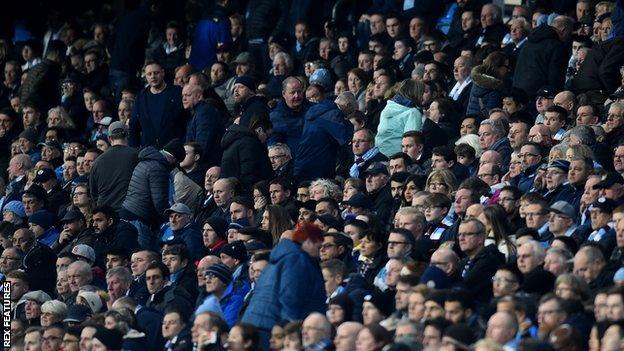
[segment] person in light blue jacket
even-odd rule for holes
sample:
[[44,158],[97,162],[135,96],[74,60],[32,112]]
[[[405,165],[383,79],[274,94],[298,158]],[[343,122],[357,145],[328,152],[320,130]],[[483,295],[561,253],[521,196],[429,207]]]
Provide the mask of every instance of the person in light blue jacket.
[[401,142],[403,133],[409,131],[421,131],[423,123],[422,103],[422,99],[425,89],[424,82],[407,79],[402,82],[398,91],[395,96],[388,100],[386,107],[382,110],[375,140],[375,144],[385,156],[390,156],[401,151]]

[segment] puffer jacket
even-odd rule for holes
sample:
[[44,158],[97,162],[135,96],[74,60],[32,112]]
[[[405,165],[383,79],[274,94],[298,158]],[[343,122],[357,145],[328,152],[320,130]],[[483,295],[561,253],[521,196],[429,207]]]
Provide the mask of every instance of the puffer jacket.
[[488,112],[490,109],[501,106],[502,100],[501,94],[505,86],[503,80],[485,73],[485,67],[481,65],[472,69],[471,75],[473,82],[471,90],[466,114],[478,116],[482,119],[487,118]]
[[271,179],[273,175],[272,169],[265,146],[258,138],[253,131],[246,127],[234,124],[227,129],[221,143],[223,154],[221,164],[221,177],[237,177],[245,190],[250,190],[253,185],[258,181]]
[[325,302],[326,298],[323,280],[319,267],[310,256],[301,249],[300,245],[288,239],[284,239],[275,247],[270,256],[270,262],[258,280],[250,304],[243,316],[242,321],[254,325],[263,331],[270,331],[273,326],[281,321],[303,320],[310,312],[317,312],[324,313],[326,308]]
[[284,101],[285,100],[280,100],[274,109],[270,114],[270,118],[273,126],[273,130],[269,139],[269,144],[282,143],[286,143],[289,147],[292,153],[296,153],[302,133],[304,124],[304,117],[310,106],[310,103],[305,99],[299,111],[295,111],[288,107]]
[[380,116],[380,122],[377,129],[377,135],[375,139],[375,143],[383,154],[389,157],[394,154],[401,151],[401,142],[403,133],[409,131],[422,131],[422,111],[416,107],[408,107],[401,103],[397,102],[397,96],[388,101]]
[[153,147],[148,147],[139,152],[139,161],[133,172],[125,199],[122,205],[123,209],[131,213],[146,223],[153,225],[157,225],[167,220],[164,216],[164,212],[169,206],[168,198],[169,192],[169,173],[173,167],[166,159],[160,151]]

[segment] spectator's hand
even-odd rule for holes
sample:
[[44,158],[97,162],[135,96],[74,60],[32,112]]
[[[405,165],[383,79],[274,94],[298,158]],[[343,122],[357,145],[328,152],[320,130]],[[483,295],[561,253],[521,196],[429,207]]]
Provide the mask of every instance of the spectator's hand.
[[359,22],[365,22],[370,20],[370,16],[367,14],[362,14],[361,18],[360,16]]
[[59,243],[62,244],[72,239],[72,235],[69,229],[64,229],[60,234],[59,239]]
[[0,128],[0,138],[4,137],[6,133],[6,129],[1,127]]

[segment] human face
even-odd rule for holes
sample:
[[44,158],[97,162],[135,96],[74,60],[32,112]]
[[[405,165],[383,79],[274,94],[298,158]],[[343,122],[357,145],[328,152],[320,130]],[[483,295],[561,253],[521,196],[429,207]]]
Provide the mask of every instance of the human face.
[[355,156],[361,156],[374,146],[374,140],[370,138],[368,134],[364,131],[359,131],[354,133],[352,141],[352,151]]
[[498,270],[492,279],[493,296],[498,297],[510,295],[516,292],[519,287],[517,280],[514,275],[510,272],[506,270]]
[[495,13],[491,6],[485,6],[482,8],[480,20],[482,27],[485,28],[495,24],[496,19],[495,18]]
[[296,110],[300,108],[302,104],[304,99],[303,86],[298,80],[290,80],[287,84],[282,94],[282,95],[287,106],[292,109]]
[[362,247],[361,246],[360,253],[366,257],[371,258],[374,256],[381,247],[381,244],[371,240],[371,238],[367,237],[363,238],[362,238],[360,242]]
[[281,350],[284,346],[284,332],[283,328],[279,325],[274,325],[271,331],[271,335],[269,341],[270,350]]
[[347,83],[349,91],[355,95],[356,95],[361,88],[363,83],[358,76],[352,73],[350,73],[349,75],[348,73],[348,78]]
[[126,292],[128,291],[129,285],[125,282],[117,275],[112,275],[106,279],[107,285],[107,289],[108,293],[111,298],[111,301],[114,301],[119,298],[125,296]]
[[214,183],[213,190],[215,204],[220,207],[226,206],[234,195],[232,190],[229,186],[227,180],[219,179]]
[[432,326],[426,326],[423,332],[423,348],[432,349],[436,349],[440,345],[442,336],[440,331],[436,328]]
[[201,89],[199,89],[195,86],[188,84],[183,87],[182,92],[182,104],[184,109],[191,109],[200,101],[201,97]]
[[457,191],[455,195],[455,200],[454,204],[456,213],[460,215],[465,214],[467,209],[472,203],[471,197],[473,193],[468,189],[462,188]]
[[458,301],[446,301],[444,306],[445,314],[445,318],[453,323],[460,323],[464,321],[465,317],[465,311],[461,305]]
[[428,222],[432,222],[438,220],[442,218],[446,215],[447,211],[447,210],[441,207],[427,206],[424,211],[425,218]]
[[356,339],[355,348],[356,351],[374,351],[380,349],[380,343],[376,341],[369,329],[363,328],[358,334]]
[[[358,67],[366,72],[368,72],[372,70],[373,64],[373,59],[371,55],[366,53],[358,55]],[[339,80],[336,84],[336,86],[337,86],[340,81]]]
[[146,79],[151,89],[158,90],[162,89],[164,81],[164,70],[157,64],[152,64],[145,67],[145,73]]
[[234,85],[234,93],[233,95],[235,103],[240,105],[244,103],[250,98],[254,95],[253,91],[243,84],[238,83]]
[[281,204],[288,200],[290,197],[290,192],[288,189],[284,189],[281,184],[271,184],[269,188],[269,191],[272,204]]
[[402,139],[402,145],[401,143],[402,152],[407,154],[412,160],[417,160],[420,156],[422,152],[423,146],[422,144],[417,144],[414,138],[410,137],[405,137],[403,138]]
[[109,218],[107,218],[105,214],[102,212],[98,212],[94,214],[93,215],[93,227],[96,234],[100,234],[106,231],[113,223],[113,219]]
[[339,275],[332,275],[332,273],[327,269],[322,269],[322,274],[324,282],[324,285],[327,296],[330,296],[337,288],[342,282],[342,277]]
[[41,307],[40,303],[37,302],[33,300],[27,300],[25,304],[25,308],[24,309],[26,318],[30,320],[35,319],[40,317],[41,311],[40,307]]
[[391,81],[389,76],[385,75],[381,75],[375,79],[375,83],[373,91],[373,96],[378,99],[381,99],[389,88],[391,87]]
[[140,252],[133,253],[131,257],[131,263],[130,267],[133,275],[137,277],[143,274],[147,268],[147,267],[151,262],[149,259],[149,253],[146,251],[138,251]]
[[174,212],[173,212],[169,214],[169,225],[172,230],[175,231],[181,230],[183,228],[190,222],[190,216],[191,215]]
[[594,125],[598,123],[598,118],[594,113],[592,107],[588,105],[586,105],[578,107],[577,112],[576,124],[579,125]]
[[545,115],[544,121],[544,125],[546,125],[550,131],[551,135],[553,135],[557,133],[565,124],[565,122],[560,120],[559,118],[559,114],[555,112],[546,112]]
[[424,68],[423,79],[425,82],[437,80],[438,79],[440,75],[436,64],[426,64]]
[[539,163],[541,160],[541,156],[537,150],[531,145],[526,145],[522,147],[518,156],[520,158],[522,165],[524,169]]
[[396,233],[390,233],[388,240],[388,244],[387,253],[389,258],[401,258],[411,251],[411,246],[407,240],[401,235]]
[[36,128],[39,123],[39,119],[40,115],[39,111],[38,111],[32,107],[28,106],[27,106],[22,109],[23,114],[23,118],[22,116],[24,128]]
[[24,335],[24,350],[27,351],[39,351],[41,350],[42,342],[41,334],[38,332],[30,332]]
[[42,342],[42,351],[53,351],[60,350],[63,339],[64,334],[63,330],[55,327],[55,328],[48,329],[43,332]]
[[518,249],[517,262],[518,269],[524,274],[527,274],[532,271],[538,266],[542,263],[536,256],[532,249],[531,245],[525,244]]
[[164,287],[167,282],[167,280],[162,274],[159,269],[150,269],[146,271],[146,282],[148,291],[151,295],[159,291]]
[[164,255],[162,260],[163,262],[169,269],[172,274],[180,271],[185,268],[188,263],[189,262],[178,255],[166,254],[168,255]]
[[553,105],[553,99],[542,96],[538,96],[536,99],[536,108],[539,113],[544,114],[547,109],[551,106]]
[[476,226],[473,222],[469,222],[460,224],[458,234],[460,250],[470,257],[471,257],[480,251],[483,246],[484,242],[484,233],[478,233]]
[[615,149],[613,159],[614,170],[620,173],[624,172],[624,146],[619,146]]
[[[392,176],[394,174],[398,172],[407,172],[407,168],[403,159],[401,158],[397,158],[395,159],[391,159],[388,166],[390,175]],[[391,182],[394,183],[400,184],[402,183],[395,182]],[[394,195],[393,193],[393,197],[398,198]],[[400,190],[401,192],[402,190],[402,185]]]
[[480,125],[479,130],[479,143],[480,147],[484,150],[488,150],[496,141],[498,139],[498,135],[496,135],[491,125]]
[[617,293],[613,294],[608,294],[606,301],[606,316],[609,321],[616,321],[624,319],[624,302],[621,295]]
[[403,59],[410,51],[410,49],[408,46],[407,47],[403,41],[396,41],[394,45],[394,51],[392,57],[393,59],[398,61]]
[[380,189],[385,186],[388,180],[388,176],[382,173],[378,174],[367,174],[366,177],[366,190],[370,193]]
[[547,252],[544,262],[544,269],[552,273],[553,275],[558,276],[562,274],[567,273],[568,271],[567,265],[565,261],[560,255],[549,252]]
[[452,161],[448,161],[441,155],[433,154],[431,158],[432,169],[434,170],[438,170],[447,169],[451,167],[453,163]]
[[223,65],[219,63],[216,63],[211,66],[210,75],[212,83],[213,82],[219,82],[225,77],[226,73],[224,69],[223,70]]
[[550,231],[557,236],[564,234],[570,226],[572,222],[571,219],[558,213],[550,212],[548,226]]
[[555,167],[551,167],[547,169],[546,176],[546,188],[549,190],[554,190],[558,186],[564,183],[567,179],[567,173],[559,168]]
[[623,125],[624,123],[624,110],[623,110],[616,105],[612,105],[609,109],[607,117],[606,125],[608,130],[613,130]]
[[589,284],[596,278],[602,269],[602,266],[598,262],[594,262],[590,261],[586,254],[578,253],[574,258],[574,262],[573,273],[583,279]]
[[524,38],[525,34],[524,28],[523,27],[520,21],[513,21],[510,28],[510,32],[512,41],[517,44],[520,40]]
[[607,212],[604,212],[598,209],[591,209],[590,212],[591,221],[591,225],[593,230],[597,230],[605,226],[610,222],[612,218],[612,214]]
[[176,312],[172,312],[165,314],[162,324],[162,334],[164,338],[168,339],[172,339],[174,336],[178,335],[185,325],[180,315]]
[[526,224],[528,228],[537,229],[541,228],[543,224],[545,224],[548,220],[548,214],[542,206],[538,204],[530,204],[525,207],[525,216]]
[[80,272],[76,265],[70,265],[67,270],[69,285],[72,292],[77,292],[80,288],[89,283],[88,276],[84,272]]
[[553,330],[564,321],[565,315],[556,300],[550,300],[543,303],[539,306],[537,315],[538,323],[539,328],[540,332],[548,333]]
[[419,322],[423,319],[424,315],[425,307],[425,299],[423,295],[419,293],[414,292],[409,295],[408,300],[408,316],[409,320],[415,322]]

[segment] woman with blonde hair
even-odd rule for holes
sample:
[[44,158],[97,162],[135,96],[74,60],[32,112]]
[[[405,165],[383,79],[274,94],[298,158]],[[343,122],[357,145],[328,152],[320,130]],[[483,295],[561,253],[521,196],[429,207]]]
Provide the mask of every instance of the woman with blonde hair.
[[395,95],[387,101],[386,107],[382,110],[375,140],[375,145],[379,146],[381,152],[388,157],[396,153],[401,151],[401,144],[403,133],[410,131],[421,131],[423,122],[422,117],[422,102],[425,86],[423,82],[407,79],[400,83],[400,87]]
[[587,158],[595,160],[595,156],[593,150],[589,146],[582,144],[574,145],[569,146],[565,152],[565,156],[566,160],[571,161],[573,158],[578,157]]
[[434,193],[441,193],[450,196],[457,188],[457,181],[453,173],[448,169],[443,169],[439,170],[435,170],[431,172],[426,181],[425,190]]
[[559,297],[566,300],[570,300],[585,301],[591,296],[591,292],[589,287],[587,283],[576,275],[571,273],[566,273],[558,276],[555,282],[555,294]]

